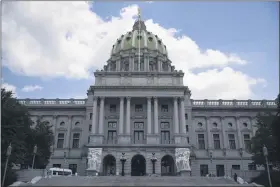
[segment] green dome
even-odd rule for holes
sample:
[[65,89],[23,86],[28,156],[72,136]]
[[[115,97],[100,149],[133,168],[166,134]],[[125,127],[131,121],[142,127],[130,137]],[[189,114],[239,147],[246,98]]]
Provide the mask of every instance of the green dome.
[[167,50],[165,45],[163,44],[161,39],[156,35],[151,32],[147,31],[144,22],[140,20],[139,22],[139,20],[135,22],[133,26],[133,30],[128,32],[117,39],[116,43],[113,46],[112,50],[112,54],[116,54],[122,51],[124,51],[134,49],[146,49],[161,53],[162,54],[167,56]]

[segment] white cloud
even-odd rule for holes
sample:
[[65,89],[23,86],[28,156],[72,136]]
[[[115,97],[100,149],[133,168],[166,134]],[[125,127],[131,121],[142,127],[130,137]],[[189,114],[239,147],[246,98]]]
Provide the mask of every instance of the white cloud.
[[5,88],[6,91],[11,91],[16,98],[17,95],[16,90],[16,86],[10,84],[3,81],[5,80],[1,79],[2,84],[1,87],[1,88]]
[[146,3],[151,4],[155,1],[146,1]]
[[[127,31],[131,30],[137,10],[137,5],[127,6],[121,10],[119,17],[113,17],[110,19],[103,19],[89,10],[89,4],[85,2],[36,2],[5,2],[3,8],[2,29],[3,27],[3,51],[5,59],[4,65],[14,72],[30,76],[49,77],[85,78],[89,78],[90,74],[90,70],[103,67],[109,57],[112,46],[118,37]],[[252,86],[258,84],[263,84],[264,80],[250,77],[244,73],[238,72],[229,67],[233,64],[243,65],[247,63],[244,59],[233,53],[226,54],[219,50],[210,48],[205,50],[200,49],[197,43],[187,36],[176,37],[175,34],[179,32],[176,28],[165,28],[156,23],[151,19],[146,21],[147,29],[162,38],[163,42],[167,47],[170,59],[172,60],[176,68],[185,72],[185,84],[190,86],[194,98],[248,98],[252,96]],[[198,68],[208,68],[213,69],[199,74],[195,74],[191,71]],[[221,72],[215,69],[215,68],[222,68]]]
[[41,90],[44,88],[38,85],[27,85],[25,86],[21,89],[23,92],[32,92],[37,90]]

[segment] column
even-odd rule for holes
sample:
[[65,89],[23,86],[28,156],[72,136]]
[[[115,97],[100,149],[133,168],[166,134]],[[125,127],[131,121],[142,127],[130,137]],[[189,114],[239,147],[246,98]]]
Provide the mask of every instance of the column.
[[210,117],[206,117],[206,121],[207,135],[207,141],[208,149],[211,149],[212,148],[211,143],[211,131],[209,130],[211,130],[210,126],[210,122],[208,121],[210,121]]
[[92,134],[96,134],[96,131],[97,127],[96,129],[97,123],[96,124],[97,118],[97,104],[98,98],[94,96],[93,99],[93,107],[92,122],[92,128],[91,132]]
[[53,118],[53,128],[52,126],[53,130],[54,139],[53,144],[53,150],[50,151],[53,152],[54,152],[55,144],[56,146],[57,136],[56,132],[57,122],[57,115],[54,115]]
[[236,117],[236,122],[237,132],[237,136],[238,146],[239,148],[243,148],[242,137],[242,135],[240,129],[240,117]]
[[147,97],[147,126],[148,124],[147,128],[148,126],[147,130],[147,134],[151,134],[152,133],[151,118],[151,97]]
[[157,97],[154,97],[154,133],[157,134],[159,133],[158,122],[158,101]]
[[181,117],[181,129],[182,133],[181,131],[182,134],[186,134],[186,127],[185,112],[185,108],[184,97],[181,97],[180,100]]
[[130,101],[130,97],[127,97],[126,99],[127,103],[125,104],[127,104],[126,109],[126,134],[130,135],[131,134],[130,125],[131,127],[130,114],[130,104],[131,106]]
[[158,58],[157,63],[159,73],[161,70],[161,62]]
[[173,111],[174,113],[173,114],[174,128],[174,132],[175,134],[179,134],[179,130],[178,115],[178,102],[177,97],[174,98]]
[[119,134],[123,134],[123,127],[124,123],[123,125],[124,121],[124,98],[122,97],[120,97],[120,110],[119,125]]
[[72,122],[72,116],[69,115],[68,117],[68,121],[67,136],[67,148],[70,148],[71,142],[71,136]]
[[224,126],[225,125],[224,121],[225,123],[225,117],[221,117],[221,124],[222,138],[221,137],[222,141],[222,148],[228,148],[227,143],[226,134]]
[[99,134],[102,135],[103,135],[104,123],[104,102],[105,98],[103,97],[101,97],[100,100],[100,106],[99,121]]

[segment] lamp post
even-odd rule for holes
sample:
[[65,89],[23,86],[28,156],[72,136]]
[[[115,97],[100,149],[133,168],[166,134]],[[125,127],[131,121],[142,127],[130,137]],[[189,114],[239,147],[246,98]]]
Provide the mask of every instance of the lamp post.
[[33,156],[32,167],[32,171],[34,167],[35,158],[37,151],[37,145],[35,145],[33,151]]
[[127,159],[126,160],[125,153],[122,153],[120,160],[122,164],[122,176],[124,176],[124,165]]
[[223,148],[223,153],[225,166],[225,174],[223,175],[227,176],[228,172],[227,171],[227,166],[226,162],[227,164],[226,159],[226,148]]
[[[65,166],[63,166],[66,167],[66,152],[64,152],[64,162]],[[63,169],[63,177],[65,175],[64,170],[64,168]]]
[[155,162],[157,161],[157,157],[156,159],[155,153],[152,153],[151,161],[153,166],[153,168],[151,169],[153,169],[152,173],[155,174]]
[[5,166],[3,177],[2,183],[2,187],[4,187],[4,186],[6,175],[8,164],[9,158],[11,154],[12,148],[11,144],[10,143],[7,149],[6,156],[7,156]]
[[270,175],[270,171],[268,163],[268,157],[267,159],[268,155],[268,151],[265,145],[263,147],[263,154],[265,158],[267,170],[269,183],[269,186],[272,187],[271,179]]

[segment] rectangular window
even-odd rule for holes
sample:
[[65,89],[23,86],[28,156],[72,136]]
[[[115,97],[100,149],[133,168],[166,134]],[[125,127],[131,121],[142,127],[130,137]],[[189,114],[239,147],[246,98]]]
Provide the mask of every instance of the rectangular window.
[[143,112],[143,105],[135,105],[135,112]]
[[134,131],[134,144],[143,144],[144,142],[144,131]]
[[72,171],[72,174],[75,174],[77,171],[77,164],[69,164],[69,169],[73,170]]
[[199,149],[205,149],[205,145],[204,134],[198,134],[198,139]]
[[188,117],[188,114],[185,114],[185,118],[187,121]]
[[117,122],[113,121],[109,121],[111,122],[108,122],[108,128],[112,129],[116,129],[117,127]]
[[90,136],[88,136],[88,143],[90,143]]
[[116,105],[112,105],[114,104],[110,105],[110,111],[111,113],[115,113],[117,108]]
[[245,149],[246,151],[250,151],[251,150],[251,146],[250,135],[248,134],[244,134],[244,141]]
[[220,144],[220,139],[219,134],[213,134],[214,148],[215,149],[221,149]]
[[234,134],[228,134],[229,145],[230,149],[236,149],[235,137]]
[[208,165],[204,164],[203,164],[201,165],[200,166],[200,176],[206,176],[208,173]]
[[225,175],[224,165],[216,165],[216,175],[217,177],[221,177]]
[[63,148],[64,140],[64,133],[60,133],[58,134],[57,143],[57,148]]
[[161,144],[170,144],[170,132],[168,131],[161,131]]
[[170,127],[170,126],[169,122],[161,122],[161,129],[169,129]]
[[188,136],[187,139],[188,145],[190,143],[189,138]]
[[89,125],[89,132],[93,131],[92,130],[92,125]]
[[255,164],[251,163],[249,164],[248,165],[248,170],[257,170],[257,168]]
[[235,170],[240,170],[240,165],[232,165],[232,169]]
[[79,142],[80,134],[78,133],[74,133],[73,136],[73,140],[72,147],[75,148],[79,148]]
[[90,113],[89,117],[91,121],[93,113]]
[[53,168],[61,168],[61,164],[53,164]]
[[168,112],[168,105],[161,105],[161,112]]
[[116,144],[117,142],[117,132],[114,130],[110,130],[108,131],[107,142],[110,144]]
[[189,132],[189,128],[187,124],[186,127],[186,132]]

